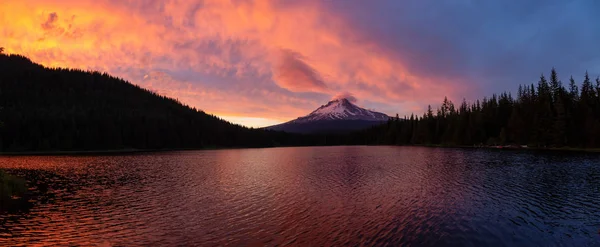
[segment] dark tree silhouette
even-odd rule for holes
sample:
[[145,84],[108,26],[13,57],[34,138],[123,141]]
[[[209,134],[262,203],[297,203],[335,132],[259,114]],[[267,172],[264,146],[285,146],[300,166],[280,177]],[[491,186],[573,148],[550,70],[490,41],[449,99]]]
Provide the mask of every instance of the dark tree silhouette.
[[266,147],[270,146],[318,144],[314,137],[257,129],[252,129],[233,124],[183,104],[177,100],[160,95],[104,73],[67,69],[46,68],[34,63],[22,55],[0,55],[0,118],[4,123],[4,127],[0,129],[0,151],[91,150],[122,149],[159,149],[225,147]]
[[422,118],[413,116],[358,132],[344,140],[353,144],[438,145],[527,145],[537,147],[563,147],[596,148],[600,147],[600,79],[596,79],[595,86],[586,72],[583,84],[579,88],[571,76],[567,91],[558,79],[556,69],[551,70],[549,83],[542,74],[537,85],[520,85],[516,99],[506,92],[470,104],[463,100],[458,110],[454,109],[454,104],[445,97],[435,116],[430,106]]
[[167,149],[221,147],[253,147],[354,144],[419,145],[504,145],[509,144],[545,147],[568,147],[600,148],[600,77],[593,83],[586,71],[583,83],[579,87],[571,77],[567,91],[558,79],[558,73],[552,68],[548,82],[545,76],[541,74],[538,84],[520,85],[515,99],[509,92],[497,94],[470,103],[463,99],[458,106],[445,97],[437,110],[429,106],[424,114],[401,118],[397,115],[384,124],[350,134],[326,135],[299,135],[244,127],[230,123],[183,104],[177,100],[160,95],[104,73],[80,70],[45,68],[22,56],[0,54],[0,119],[5,124],[0,130],[0,151],[88,150],[133,148],[140,149]]

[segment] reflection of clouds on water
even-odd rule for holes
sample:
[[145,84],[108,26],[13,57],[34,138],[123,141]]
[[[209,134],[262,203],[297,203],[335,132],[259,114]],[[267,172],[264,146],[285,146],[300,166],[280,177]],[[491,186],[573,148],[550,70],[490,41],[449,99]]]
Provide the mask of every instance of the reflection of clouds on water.
[[321,245],[400,245],[523,245],[544,246],[557,244],[585,246],[598,244],[596,219],[600,218],[599,194],[600,172],[595,156],[582,154],[561,154],[494,150],[351,146],[188,151],[109,156],[78,156],[0,157],[0,166],[33,182],[36,195],[30,208],[10,215],[0,214],[0,246],[30,241],[42,244],[121,245],[272,245],[276,244],[308,246]]

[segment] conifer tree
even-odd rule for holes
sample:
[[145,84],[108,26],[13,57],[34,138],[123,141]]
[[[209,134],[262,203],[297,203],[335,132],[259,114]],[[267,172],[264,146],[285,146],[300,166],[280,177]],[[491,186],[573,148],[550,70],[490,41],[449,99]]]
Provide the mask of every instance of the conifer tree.
[[570,96],[572,101],[578,101],[579,95],[579,90],[575,82],[575,81],[571,75],[569,82],[569,96]]
[[552,93],[553,100],[556,100],[560,91],[562,87],[562,83],[561,82],[558,78],[558,75],[554,67],[553,69],[552,67],[550,81],[550,86]]

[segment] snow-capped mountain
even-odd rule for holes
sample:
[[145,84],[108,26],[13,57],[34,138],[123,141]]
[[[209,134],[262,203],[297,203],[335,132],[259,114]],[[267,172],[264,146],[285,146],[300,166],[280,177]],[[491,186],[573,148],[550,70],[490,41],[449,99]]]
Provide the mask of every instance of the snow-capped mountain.
[[385,114],[368,110],[355,105],[347,99],[343,98],[333,100],[315,110],[308,115],[282,124],[266,127],[268,129],[279,130],[289,132],[304,133],[327,132],[341,132],[361,129],[380,124],[390,118]]
[[364,109],[355,105],[348,100],[344,98],[330,101],[325,105],[323,105],[308,115],[297,119],[291,122],[308,122],[322,120],[355,120],[378,121],[385,121],[390,117],[385,114]]

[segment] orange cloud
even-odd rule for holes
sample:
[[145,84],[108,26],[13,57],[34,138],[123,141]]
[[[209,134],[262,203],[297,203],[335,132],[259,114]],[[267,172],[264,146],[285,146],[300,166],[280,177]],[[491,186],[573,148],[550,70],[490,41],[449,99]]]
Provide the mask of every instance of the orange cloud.
[[294,92],[324,92],[328,89],[318,72],[312,67],[304,61],[306,59],[300,54],[290,50],[282,50],[280,59],[275,70],[275,82],[281,87]]
[[52,13],[50,13],[46,22],[42,23],[42,28],[45,30],[49,30],[54,28],[54,25],[58,18],[58,15],[54,12]]
[[309,112],[339,91],[351,91],[357,97],[365,100],[393,105],[397,102],[432,102],[461,90],[457,83],[439,83],[457,78],[442,78],[431,73],[419,75],[408,70],[406,64],[411,62],[390,55],[374,41],[356,38],[360,32],[340,18],[324,11],[319,1],[286,2],[266,0],[246,1],[222,0],[187,1],[168,0],[162,1],[117,1],[69,0],[61,1],[39,0],[5,0],[0,5],[0,40],[8,53],[21,53],[47,66],[70,67],[105,71],[172,97],[211,113],[233,117],[252,117],[282,121],[291,119]]
[[346,99],[350,101],[350,102],[357,103],[358,101],[358,100],[352,93],[346,92],[342,92],[344,93],[339,93],[333,97],[332,96],[332,100],[341,99]]

